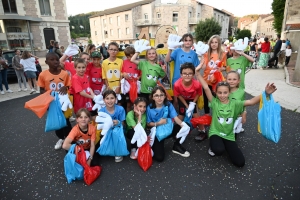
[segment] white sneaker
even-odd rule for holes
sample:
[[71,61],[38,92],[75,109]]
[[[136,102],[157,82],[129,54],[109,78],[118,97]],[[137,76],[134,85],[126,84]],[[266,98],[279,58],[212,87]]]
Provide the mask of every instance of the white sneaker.
[[29,89],[25,88],[24,87],[23,91],[27,91]]
[[62,145],[64,141],[65,140],[59,139],[56,144],[55,146],[55,150],[57,150],[61,149]]
[[21,87],[20,89],[19,87],[18,92],[22,91]]
[[6,91],[9,93],[13,93],[13,91],[9,89]]
[[210,147],[208,150],[208,154],[212,157],[216,156],[215,155],[215,154],[211,149]]
[[3,91],[1,91],[1,94],[4,95],[6,93]]
[[32,88],[30,94],[36,93],[35,92],[35,90],[33,89]]
[[115,162],[120,162],[124,159],[123,158],[122,156],[115,156]]
[[135,160],[136,158],[137,160],[137,156],[135,156],[136,152],[136,148],[133,148],[131,149],[130,158]]
[[40,93],[40,91],[38,90],[36,90],[36,93]]
[[76,118],[72,116],[69,118],[70,123],[71,122],[72,122],[76,120]]

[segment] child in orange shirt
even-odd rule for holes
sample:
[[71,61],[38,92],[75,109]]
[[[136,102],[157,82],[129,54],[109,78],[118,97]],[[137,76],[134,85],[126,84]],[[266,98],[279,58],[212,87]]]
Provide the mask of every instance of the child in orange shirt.
[[89,156],[87,156],[87,164],[90,166],[94,166],[99,165],[99,157],[95,152],[95,146],[96,130],[95,126],[89,124],[90,118],[91,120],[91,115],[89,111],[84,108],[80,108],[76,114],[76,117],[77,125],[73,127],[73,128],[66,139],[65,140],[63,144],[63,149],[68,150],[70,149],[71,145],[75,143],[79,145],[82,145],[84,149]]
[[[55,53],[51,52],[46,55],[46,59],[45,63],[49,65],[49,69],[47,70],[42,71],[39,76],[38,83],[39,88],[40,86],[40,92],[42,93],[49,90],[57,91],[61,94],[67,94],[67,92],[71,84],[69,74],[65,71],[60,69],[59,60],[59,56]],[[60,149],[62,145],[64,140],[68,135],[72,127],[68,119],[66,119],[67,125],[67,126],[61,129],[55,131],[56,134],[59,139],[55,146],[56,150]]]

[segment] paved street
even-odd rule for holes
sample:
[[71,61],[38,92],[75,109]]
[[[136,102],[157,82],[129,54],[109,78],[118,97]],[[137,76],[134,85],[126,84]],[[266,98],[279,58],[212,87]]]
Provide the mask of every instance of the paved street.
[[90,186],[86,186],[82,181],[76,181],[71,184],[67,184],[63,168],[63,159],[66,152],[62,150],[55,151],[53,147],[57,139],[54,133],[44,133],[45,118],[39,119],[30,111],[23,108],[25,102],[29,100],[34,96],[28,96],[0,103],[0,111],[3,115],[0,119],[1,134],[0,138],[2,142],[0,157],[1,161],[0,165],[1,199],[130,199],[242,199],[300,199],[300,173],[299,169],[300,163],[299,125],[300,115],[294,112],[282,109],[282,137],[278,144],[271,143],[257,133],[257,106],[248,109],[247,122],[245,126],[245,133],[239,134],[237,140],[246,158],[246,166],[241,169],[235,167],[229,161],[227,155],[212,158],[207,154],[208,140],[198,144],[190,136],[184,144],[192,155],[187,159],[171,153],[172,143],[170,139],[166,143],[166,160],[162,163],[154,162],[152,167],[147,172],[143,172],[136,162],[127,157],[120,163],[115,163],[113,157],[102,157],[102,163],[103,171],[99,179]]

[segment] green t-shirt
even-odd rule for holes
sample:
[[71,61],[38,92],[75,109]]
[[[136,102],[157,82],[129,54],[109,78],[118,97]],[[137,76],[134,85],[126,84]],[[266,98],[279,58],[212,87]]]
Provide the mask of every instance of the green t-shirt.
[[[230,93],[229,98],[231,100],[235,100],[244,101],[245,99],[245,91],[243,89],[239,88],[235,91]],[[244,112],[245,108],[245,106],[243,110]]]
[[[132,111],[128,112],[128,113],[126,117],[127,130],[132,129],[132,127],[136,126],[138,119],[135,117],[134,112],[135,111]],[[142,115],[141,124],[144,129],[145,129],[146,125],[146,113],[145,113],[143,114]]]
[[242,111],[244,106],[244,101],[234,100],[229,100],[229,104],[222,104],[218,98],[214,98],[211,102],[210,106],[212,109],[212,120],[209,132],[209,138],[213,135],[218,135],[218,136],[228,140],[235,141],[235,137],[233,132],[234,124],[234,123],[238,116]]
[[237,71],[240,75],[240,82],[239,87],[243,89],[245,89],[245,75],[246,69],[250,62],[244,56],[240,56],[240,57],[234,59],[233,57],[227,59],[227,67],[229,67],[230,68],[226,70],[228,71],[232,71],[230,70]]
[[147,61],[140,61],[138,65],[138,69],[141,70],[142,74],[141,79],[141,92],[144,93],[150,94],[155,86],[157,85],[157,80],[165,76],[165,73],[163,69],[158,65],[157,64],[153,65]]

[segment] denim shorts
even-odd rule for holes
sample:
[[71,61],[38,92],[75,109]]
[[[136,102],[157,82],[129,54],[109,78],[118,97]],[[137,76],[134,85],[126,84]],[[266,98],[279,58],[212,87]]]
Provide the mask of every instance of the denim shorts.
[[27,78],[36,78],[36,72],[32,71],[25,71],[25,74]]

